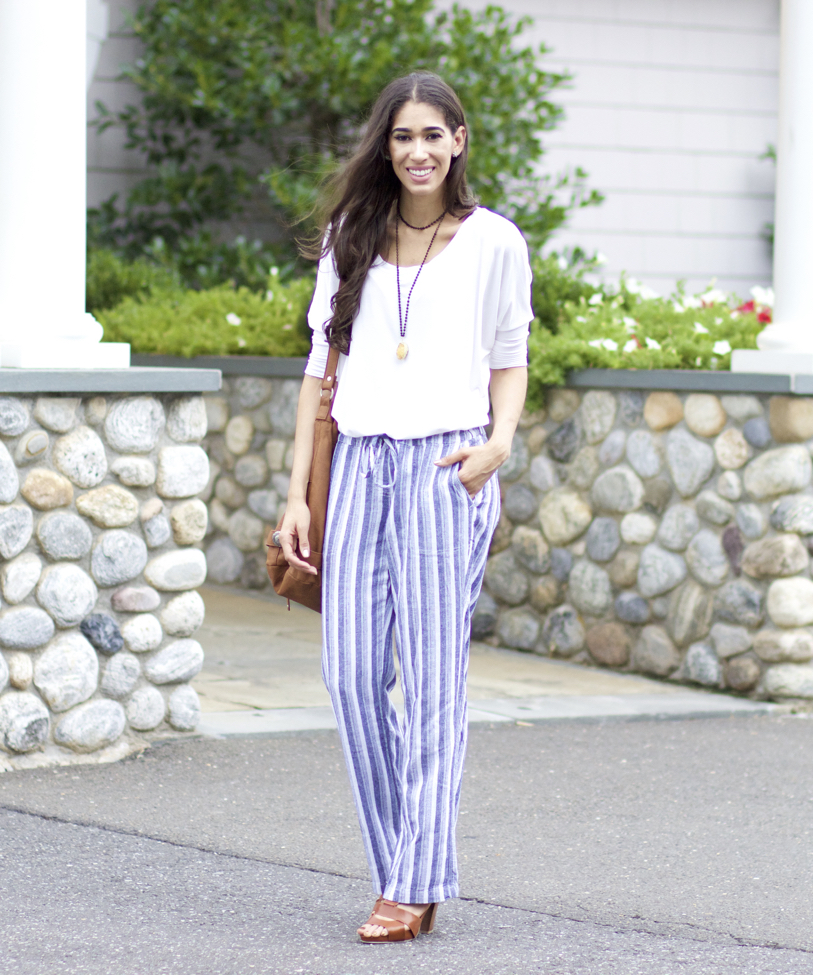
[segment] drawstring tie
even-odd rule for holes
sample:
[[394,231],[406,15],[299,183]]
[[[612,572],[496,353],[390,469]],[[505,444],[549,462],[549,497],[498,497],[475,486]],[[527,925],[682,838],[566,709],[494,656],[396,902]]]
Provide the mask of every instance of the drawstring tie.
[[[397,456],[397,452],[394,443],[390,438],[382,435],[367,438],[362,454],[360,476],[365,478],[374,475],[374,480],[377,486],[383,489],[389,489],[394,485]],[[383,469],[387,461],[389,461],[388,479],[385,484],[383,477]]]

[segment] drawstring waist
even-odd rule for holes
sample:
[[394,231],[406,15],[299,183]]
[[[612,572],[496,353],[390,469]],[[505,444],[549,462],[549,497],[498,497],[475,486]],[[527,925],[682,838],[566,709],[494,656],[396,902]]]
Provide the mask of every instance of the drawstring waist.
[[[366,442],[363,446],[360,464],[360,476],[366,478],[373,475],[375,484],[382,489],[391,489],[395,481],[396,473],[397,450],[393,441],[385,435],[372,436],[374,437],[365,438]],[[385,462],[389,460],[389,480],[385,483],[383,479],[383,470]]]
[[[437,460],[463,447],[484,444],[486,437],[481,427],[468,430],[455,431],[412,440],[396,440],[385,434],[374,435],[357,438],[362,440],[358,474],[363,478],[373,477],[374,484],[384,490],[390,489],[395,485],[401,452],[419,445],[427,445],[427,441],[436,441]],[[348,440],[356,440],[348,436]]]

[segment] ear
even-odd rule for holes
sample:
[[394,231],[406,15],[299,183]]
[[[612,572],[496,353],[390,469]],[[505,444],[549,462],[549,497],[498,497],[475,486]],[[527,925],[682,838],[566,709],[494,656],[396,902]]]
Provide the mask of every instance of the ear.
[[453,155],[456,157],[460,155],[464,148],[466,143],[466,130],[464,126],[460,126],[455,133],[453,137]]

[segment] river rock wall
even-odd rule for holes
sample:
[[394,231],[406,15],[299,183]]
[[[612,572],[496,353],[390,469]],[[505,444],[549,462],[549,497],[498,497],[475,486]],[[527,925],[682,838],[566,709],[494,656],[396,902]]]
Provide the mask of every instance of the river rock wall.
[[813,698],[813,583],[810,576],[810,550],[813,543],[813,494],[811,487],[813,399],[798,397],[689,393],[561,389],[550,392],[546,411],[524,417],[510,459],[501,472],[503,512],[487,565],[485,587],[474,617],[473,635],[507,647],[780,700]]
[[249,376],[224,378],[222,392],[205,396],[209,433],[204,444],[210,457],[211,478],[209,492],[203,497],[208,503],[209,523],[206,553],[210,581],[222,584],[233,583],[248,589],[263,589],[269,584],[266,568],[265,537],[284,510],[289,487],[297,404],[301,382],[297,379],[277,379]]
[[[509,459],[500,472],[503,514],[492,543],[483,592],[473,618],[473,637],[504,647],[774,699],[813,699],[813,587],[809,556],[813,545],[813,488],[811,482],[813,399],[803,397],[605,390],[552,389],[545,410],[524,414]],[[210,580],[252,588],[266,587],[264,536],[283,510],[288,487],[299,380],[238,376],[225,381],[222,394],[205,396],[209,427],[206,445],[211,461],[207,555]]]
[[119,747],[142,733],[171,728],[187,732],[197,725],[200,709],[197,695],[189,683],[202,667],[203,649],[192,636],[204,619],[203,600],[196,590],[206,577],[206,562],[201,544],[207,528],[207,506],[197,497],[210,483],[209,460],[200,444],[206,433],[206,414],[202,396],[153,395],[0,397],[0,747],[15,757],[50,748],[53,758]]

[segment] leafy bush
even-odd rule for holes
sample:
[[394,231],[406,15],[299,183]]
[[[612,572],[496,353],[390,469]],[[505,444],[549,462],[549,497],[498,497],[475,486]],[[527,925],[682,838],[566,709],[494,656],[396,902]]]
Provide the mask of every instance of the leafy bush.
[[[734,298],[714,289],[698,296],[687,296],[680,291],[668,299],[655,296],[646,289],[623,279],[617,289],[586,286],[592,293],[565,299],[552,308],[547,321],[537,318],[532,325],[529,343],[529,406],[535,408],[542,405],[545,387],[563,384],[569,371],[588,368],[637,369],[730,369],[730,353],[733,348],[756,349],[756,337],[770,318],[765,293],[760,292],[756,300],[739,306]],[[549,278],[555,279],[554,266],[549,258],[545,270]]]
[[180,290],[154,293],[148,298],[128,297],[114,308],[98,313],[106,341],[129,342],[135,353],[155,353],[187,357],[202,355],[262,355],[286,357],[307,355],[310,349],[310,333],[306,316],[313,288],[313,279],[305,276],[286,285],[279,282],[278,275],[271,275],[265,296],[247,289],[223,285],[202,291]]
[[181,286],[177,274],[167,267],[161,267],[142,259],[133,262],[124,260],[110,250],[103,249],[91,251],[88,256],[86,283],[86,307],[88,311],[95,312],[114,307],[127,297],[147,296],[154,291],[177,289]]
[[532,305],[537,320],[541,326],[554,334],[558,332],[560,325],[567,321],[566,304],[571,303],[578,304],[582,298],[588,299],[596,292],[596,287],[584,279],[585,274],[595,270],[598,264],[597,259],[589,259],[579,248],[565,254],[552,254],[547,257],[538,256],[532,260],[533,277],[532,296]]
[[[577,252],[565,260],[557,255],[534,259],[533,305],[536,313],[529,342],[529,407],[541,406],[546,388],[564,383],[570,371],[587,368],[640,369],[729,369],[731,348],[756,348],[756,337],[770,318],[771,294],[754,288],[754,300],[737,306],[732,297],[714,289],[699,296],[687,296],[680,291],[669,299],[662,298],[626,279],[617,287],[591,285],[584,277],[595,265]],[[262,295],[247,288],[222,285],[200,291],[179,289],[177,279],[164,269],[129,265],[105,252],[92,257],[94,287],[100,299],[130,289],[130,293],[112,309],[96,304],[94,310],[105,329],[105,340],[130,342],[134,352],[183,356],[230,355],[306,356],[310,349],[310,330],[305,319],[313,288],[312,275],[284,283],[275,268]]]
[[280,228],[281,243],[268,245],[280,265],[294,257],[293,235],[312,229],[308,222],[321,178],[332,171],[356,141],[363,121],[379,91],[394,77],[416,69],[436,70],[457,89],[467,110],[472,142],[469,164],[470,178],[483,203],[516,221],[537,249],[573,207],[599,202],[600,196],[585,189],[585,174],[579,169],[556,176],[541,173],[542,134],[555,126],[562,112],[549,98],[568,76],[539,68],[545,46],[527,47],[522,36],[531,19],[515,19],[495,5],[474,13],[455,3],[450,10],[435,10],[435,0],[217,0],[151,0],[138,8],[132,26],[143,48],[138,60],[123,70],[143,96],[141,104],[116,113],[97,103],[99,130],[115,124],[126,129],[128,147],[140,153],[152,172],[130,192],[122,209],[114,198],[92,213],[92,234],[96,244],[124,249],[131,256],[143,253],[157,237],[173,255],[181,242],[212,222],[230,220],[251,204],[255,216],[263,207]]

